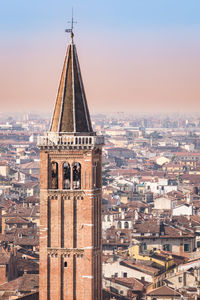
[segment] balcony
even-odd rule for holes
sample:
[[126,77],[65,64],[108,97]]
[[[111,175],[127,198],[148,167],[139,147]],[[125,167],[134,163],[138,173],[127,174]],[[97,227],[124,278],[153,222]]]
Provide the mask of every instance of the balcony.
[[50,148],[55,149],[53,148],[70,149],[91,149],[95,146],[104,144],[104,137],[102,136],[72,136],[54,133],[48,133],[44,136],[39,136],[37,142],[37,146],[41,148]]

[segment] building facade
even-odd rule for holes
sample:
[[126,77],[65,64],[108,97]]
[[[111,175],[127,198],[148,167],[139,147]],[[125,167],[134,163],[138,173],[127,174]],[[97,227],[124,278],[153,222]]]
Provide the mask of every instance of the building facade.
[[38,138],[38,145],[40,149],[40,245],[40,287],[39,294],[41,300],[100,300],[102,296],[101,237],[102,169],[102,146],[104,141],[102,136],[98,136],[93,131],[83,85],[77,53],[73,40],[73,32],[71,42],[68,46],[63,68],[50,130],[46,135]]

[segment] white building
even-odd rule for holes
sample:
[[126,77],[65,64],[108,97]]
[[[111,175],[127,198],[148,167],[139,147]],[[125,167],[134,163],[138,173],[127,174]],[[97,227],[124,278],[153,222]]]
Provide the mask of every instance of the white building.
[[1,164],[3,165],[0,165],[0,175],[5,177],[9,175],[10,169],[11,168],[7,165],[5,164]]
[[155,198],[154,201],[154,209],[163,210],[168,209],[170,210],[176,207],[177,201],[176,199],[170,197],[164,196],[160,196],[162,197]]
[[[139,270],[140,264],[133,264],[129,266],[122,265],[121,266],[120,261],[113,261],[115,262],[107,263],[103,263],[103,276],[107,278],[116,277],[133,277],[141,280],[142,279],[149,282],[153,282],[153,279],[154,275],[149,273],[151,273],[152,272],[147,272],[144,270]],[[145,265],[144,268],[145,270]]]
[[150,191],[154,193],[155,194],[163,195],[169,192],[173,191],[177,191],[178,187],[178,185],[172,185],[168,179],[164,178],[160,178],[159,177],[158,182],[154,182],[148,181],[144,182],[146,186],[146,191]]
[[172,214],[174,216],[188,215],[187,216],[193,215],[193,208],[191,204],[183,204],[178,206],[174,208],[173,207]]

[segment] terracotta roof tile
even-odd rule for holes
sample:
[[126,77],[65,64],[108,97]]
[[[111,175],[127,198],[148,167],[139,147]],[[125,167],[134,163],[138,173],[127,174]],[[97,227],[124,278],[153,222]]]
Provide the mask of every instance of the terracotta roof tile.
[[120,264],[131,268],[134,269],[136,269],[140,271],[153,276],[157,275],[160,271],[160,270],[154,267],[148,266],[143,264],[137,263],[135,263],[129,260],[123,260],[125,261],[121,261]]
[[0,265],[3,265],[8,264],[8,263],[10,259],[10,255],[9,255],[6,253],[0,253]]
[[78,133],[83,132],[92,134],[93,132],[90,117],[85,94],[83,86],[77,54],[76,48],[74,44],[70,44],[67,49],[67,51],[62,73],[58,92],[54,112],[50,129],[51,132],[55,132]]
[[123,278],[118,278],[118,277],[114,279],[115,282],[128,287],[131,289],[133,289],[135,291],[143,291],[144,287],[144,285],[141,281],[137,279],[132,277],[127,278],[121,277]]
[[177,292],[173,289],[167,286],[162,286],[160,287],[155,289],[148,293],[146,294],[149,296],[181,296],[181,294]]
[[39,287],[39,275],[37,274],[24,274],[23,276],[19,277],[18,278],[8,282],[1,285],[0,286],[0,291],[14,291],[18,290],[20,292],[26,292],[37,291]]
[[26,224],[30,223],[30,221],[20,217],[12,217],[14,218],[9,218],[5,220],[5,223],[8,224]]

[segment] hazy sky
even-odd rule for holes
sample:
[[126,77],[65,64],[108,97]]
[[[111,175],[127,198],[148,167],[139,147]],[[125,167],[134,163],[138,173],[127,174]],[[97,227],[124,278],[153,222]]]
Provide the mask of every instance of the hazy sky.
[[71,17],[71,8],[74,7],[74,15],[78,23],[75,27],[75,38],[85,87],[89,106],[92,112],[113,111],[145,112],[160,111],[175,111],[179,112],[190,111],[200,112],[200,0],[126,0],[73,0],[0,0],[0,102],[2,111],[26,111],[30,110],[45,111],[52,111],[54,105],[63,62],[69,37],[64,33],[65,28],[69,26],[68,22]]

